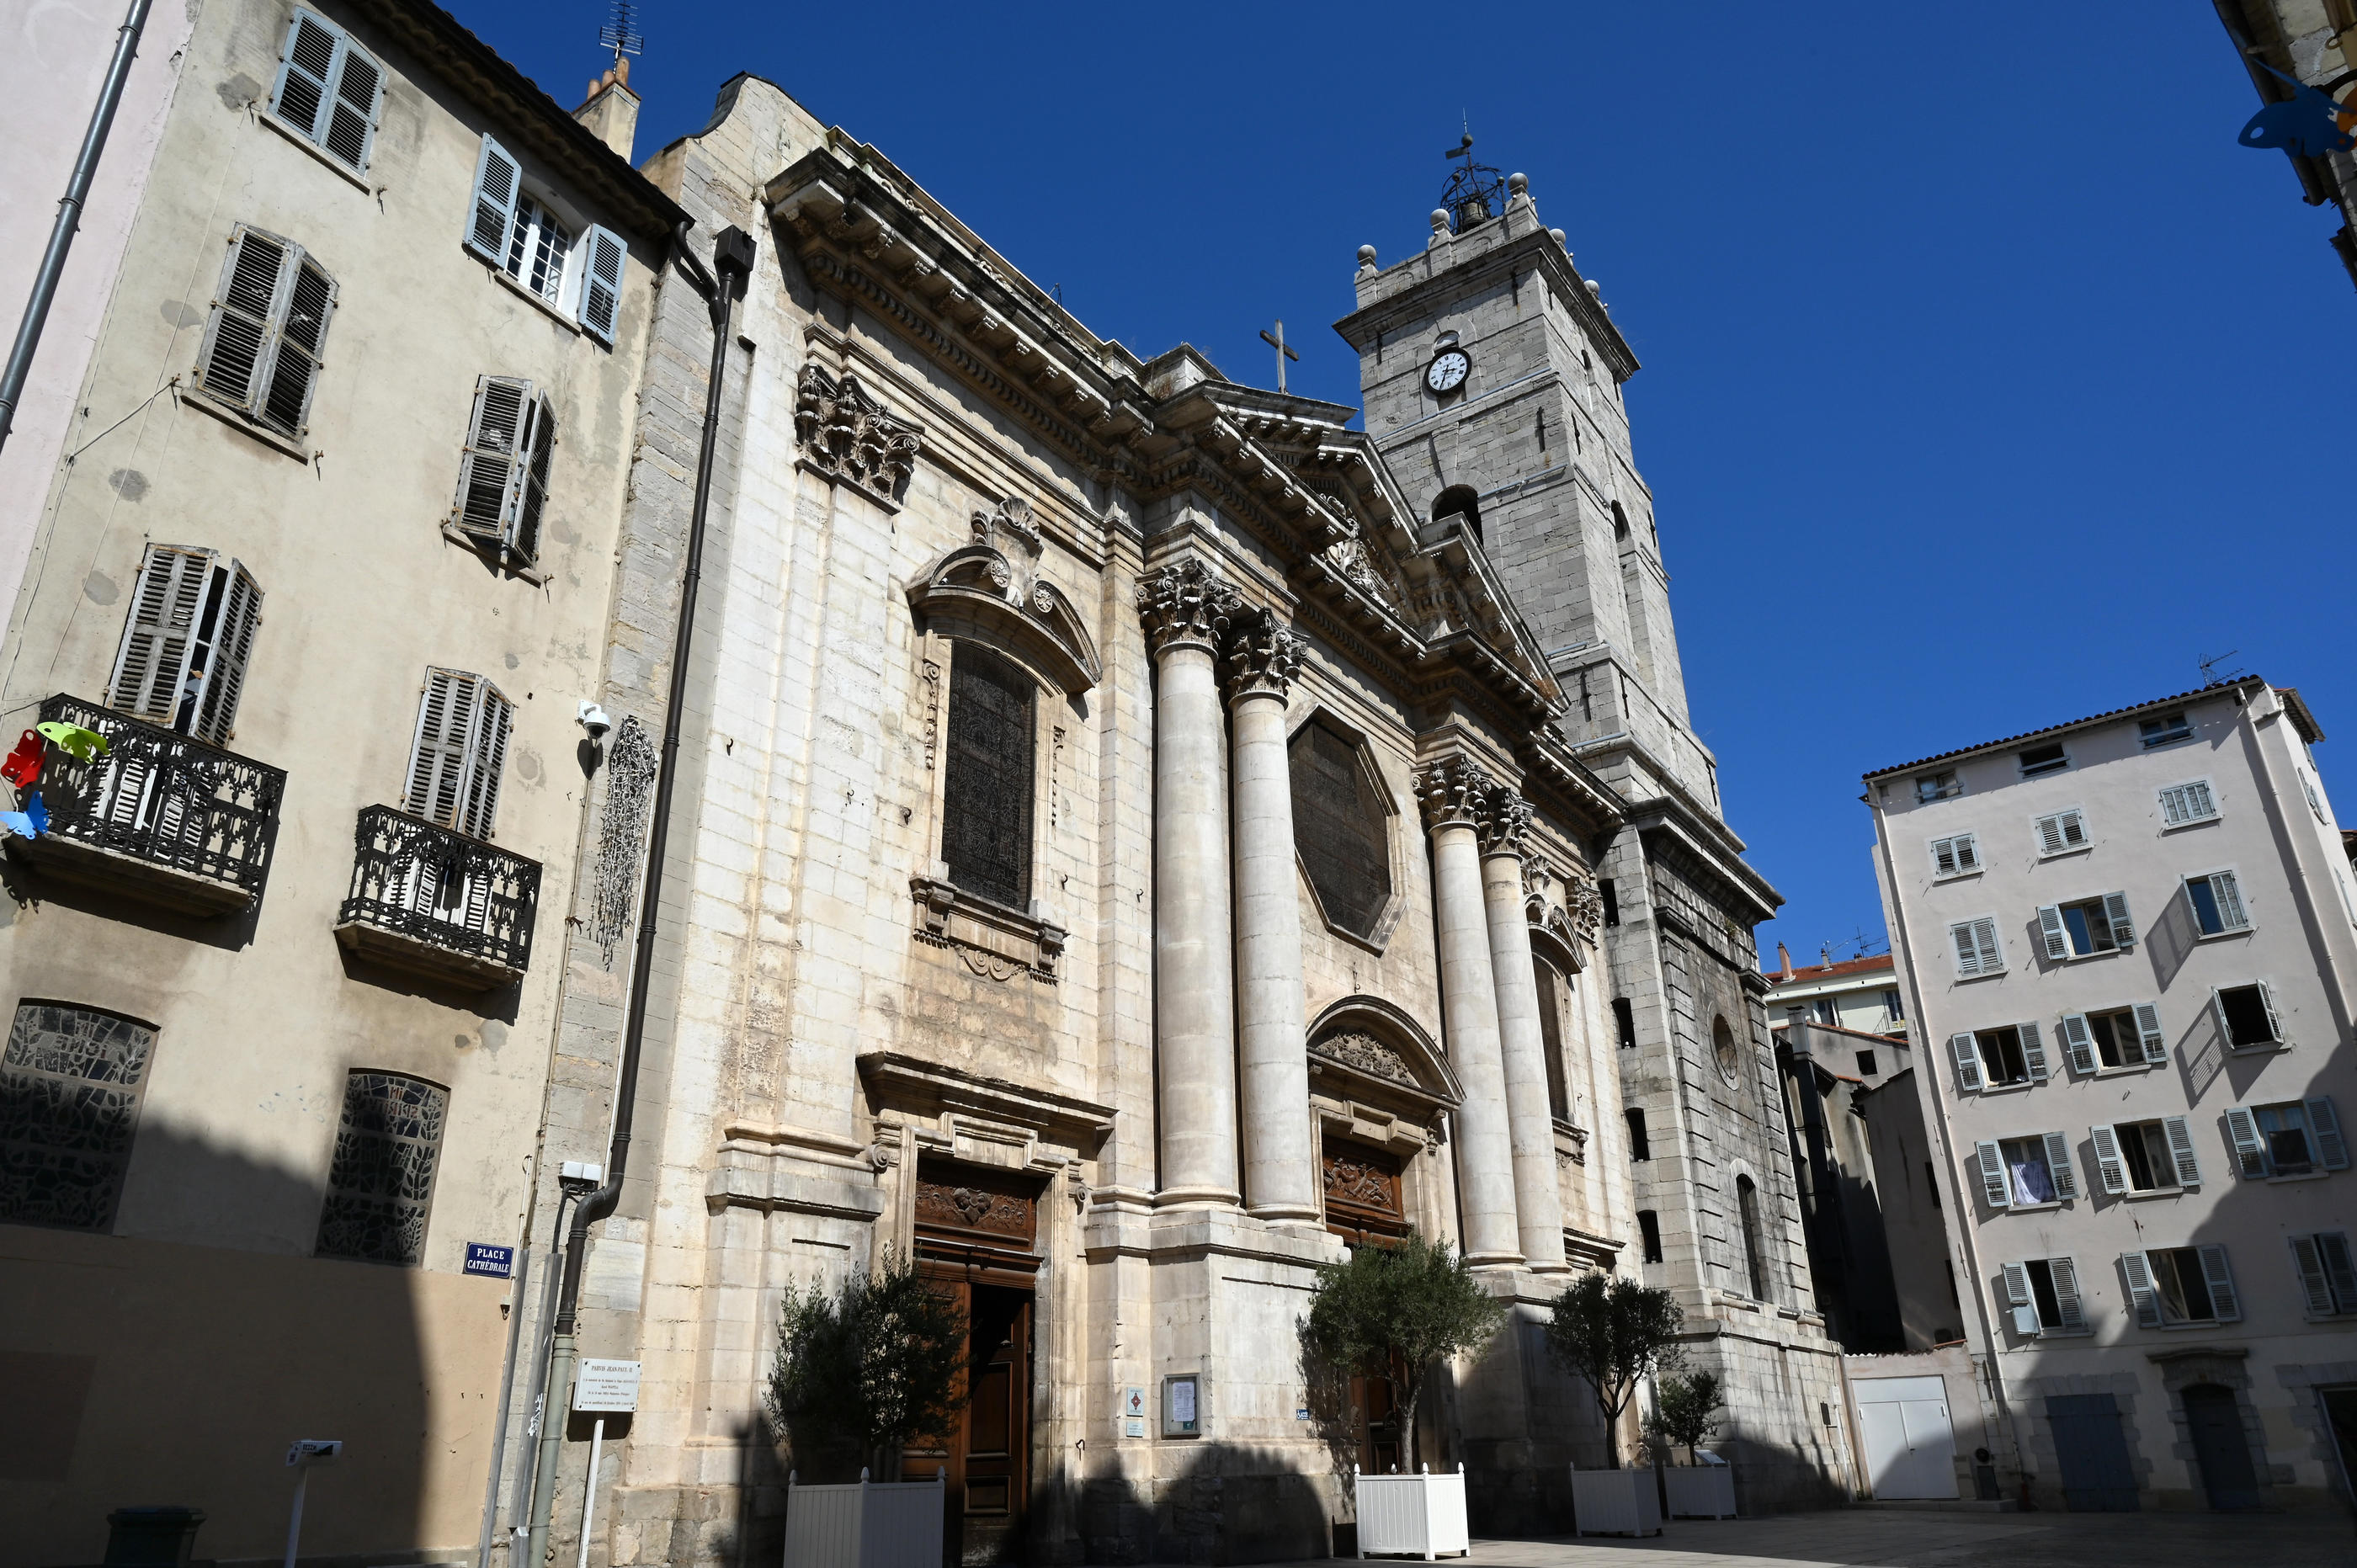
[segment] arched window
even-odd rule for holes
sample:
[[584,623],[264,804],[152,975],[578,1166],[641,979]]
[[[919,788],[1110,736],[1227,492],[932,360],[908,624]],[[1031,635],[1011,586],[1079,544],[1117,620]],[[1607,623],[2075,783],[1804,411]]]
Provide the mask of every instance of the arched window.
[[1610,509],[1614,521],[1614,530],[1616,541],[1626,541],[1631,536],[1631,529],[1624,509],[1618,500],[1610,502]]
[[1372,938],[1391,897],[1389,811],[1376,791],[1359,745],[1322,720],[1312,720],[1289,742],[1289,767],[1297,848],[1329,921],[1357,936]]
[[951,671],[942,856],[957,888],[1017,909],[1028,908],[1032,837],[1036,683],[1012,662],[972,642],[954,643]]
[[1770,1300],[1762,1257],[1762,1245],[1757,1187],[1748,1176],[1738,1176],[1737,1191],[1750,1294],[1760,1302]]
[[1439,521],[1452,516],[1463,515],[1477,542],[1483,539],[1477,493],[1471,486],[1455,485],[1445,489],[1433,502],[1430,515],[1433,521]]
[[0,1124],[0,1155],[10,1179],[0,1183],[0,1222],[49,1226],[103,1233],[110,1232],[133,1149],[144,1087],[157,1037],[155,1027],[103,1010],[28,998],[17,1004],[0,1068],[0,1100],[8,1115]]
[[1739,1077],[1741,1057],[1732,1029],[1723,1015],[1714,1015],[1712,1036],[1714,1054],[1720,1072],[1732,1082]]
[[1568,1123],[1572,1120],[1563,1052],[1561,1017],[1563,1001],[1568,984],[1547,961],[1534,957],[1533,966],[1545,1058],[1551,1113],[1556,1121]]
[[431,1197],[448,1103],[448,1090],[425,1080],[395,1073],[363,1069],[350,1072],[315,1249],[317,1256],[414,1267],[421,1264]]

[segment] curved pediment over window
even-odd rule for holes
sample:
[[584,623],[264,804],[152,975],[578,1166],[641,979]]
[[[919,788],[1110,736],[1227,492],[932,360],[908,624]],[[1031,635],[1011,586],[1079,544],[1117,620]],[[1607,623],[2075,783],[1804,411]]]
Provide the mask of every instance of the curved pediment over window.
[[1039,534],[1027,505],[1017,498],[1003,502],[994,512],[974,514],[973,541],[943,554],[919,575],[908,593],[912,607],[941,632],[954,636],[962,625],[1008,648],[1071,695],[1087,692],[1103,677],[1102,661],[1082,620],[1067,596],[1038,575]]
[[1322,1011],[1306,1032],[1312,1075],[1333,1079],[1353,1097],[1421,1112],[1420,1121],[1460,1104],[1462,1088],[1435,1040],[1410,1015],[1393,1003],[1361,993],[1340,1000]]

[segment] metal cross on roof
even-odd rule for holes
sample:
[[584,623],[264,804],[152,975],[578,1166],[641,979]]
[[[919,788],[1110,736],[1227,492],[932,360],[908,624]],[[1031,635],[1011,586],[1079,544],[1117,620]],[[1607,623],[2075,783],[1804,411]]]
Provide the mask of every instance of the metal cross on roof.
[[1276,353],[1277,390],[1282,393],[1286,391],[1286,363],[1288,360],[1297,362],[1300,357],[1297,352],[1285,343],[1283,334],[1283,325],[1280,318],[1275,324],[1275,334],[1264,329],[1259,334],[1263,340],[1272,346]]

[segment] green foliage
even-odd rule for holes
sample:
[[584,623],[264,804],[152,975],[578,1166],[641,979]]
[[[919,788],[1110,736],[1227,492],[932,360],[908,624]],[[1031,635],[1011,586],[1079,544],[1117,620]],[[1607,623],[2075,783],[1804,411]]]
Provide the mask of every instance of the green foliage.
[[1589,1380],[1606,1424],[1608,1452],[1614,1468],[1620,1464],[1618,1424],[1640,1381],[1650,1373],[1677,1371],[1684,1364],[1677,1342],[1684,1316],[1671,1291],[1591,1271],[1568,1286],[1556,1302],[1545,1334],[1550,1353],[1566,1371]]
[[791,1443],[798,1462],[845,1467],[864,1460],[887,1477],[897,1473],[899,1451],[912,1440],[939,1433],[964,1405],[970,1326],[952,1294],[920,1274],[915,1263],[887,1251],[874,1274],[849,1277],[836,1292],[790,1290],[780,1308],[779,1344],[765,1395],[769,1412]]
[[1301,1337],[1314,1356],[1346,1373],[1385,1380],[1393,1384],[1406,1438],[1406,1461],[1411,1470],[1415,1463],[1415,1414],[1423,1384],[1431,1368],[1445,1358],[1481,1351],[1503,1323],[1508,1308],[1486,1291],[1463,1261],[1446,1242],[1430,1242],[1412,1230],[1396,1246],[1361,1245],[1346,1262],[1321,1267]]
[[1717,1373],[1704,1370],[1662,1378],[1657,1388],[1657,1410],[1646,1423],[1647,1438],[1657,1446],[1679,1445],[1687,1448],[1690,1459],[1695,1447],[1709,1440],[1721,1423],[1716,1413],[1724,1406],[1722,1383]]

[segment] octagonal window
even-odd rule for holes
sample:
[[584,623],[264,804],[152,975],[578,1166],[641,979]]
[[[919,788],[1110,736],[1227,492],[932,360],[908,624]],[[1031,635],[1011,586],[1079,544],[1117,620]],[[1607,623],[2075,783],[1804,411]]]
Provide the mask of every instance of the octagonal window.
[[1358,742],[1320,718],[1304,725],[1290,742],[1291,789],[1297,848],[1329,922],[1358,936],[1372,938],[1392,894],[1389,807]]

